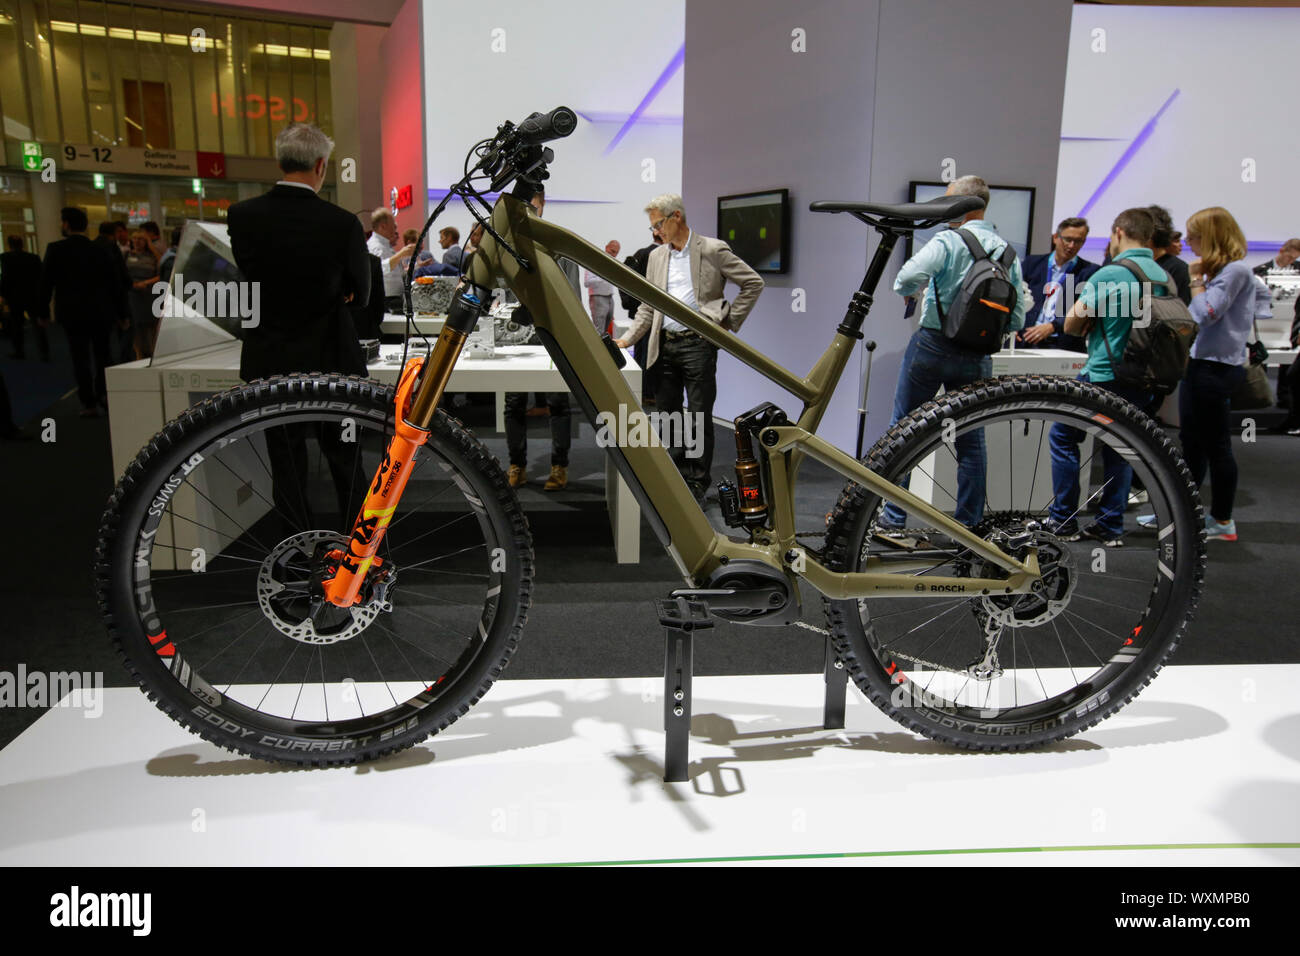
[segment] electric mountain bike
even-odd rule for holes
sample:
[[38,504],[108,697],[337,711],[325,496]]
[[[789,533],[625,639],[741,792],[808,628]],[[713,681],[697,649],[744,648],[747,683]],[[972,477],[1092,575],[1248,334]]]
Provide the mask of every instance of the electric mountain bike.
[[[685,582],[679,591],[718,618],[747,626],[787,626],[802,622],[801,582],[821,596],[834,653],[866,697],[911,731],[966,749],[1016,750],[1070,736],[1116,712],[1152,679],[1183,636],[1198,600],[1205,562],[1203,518],[1188,469],[1156,423],[1113,393],[1083,382],[1038,376],[995,378],[939,395],[892,426],[860,462],[814,434],[862,332],[876,286],[899,237],[981,208],[976,197],[946,197],[923,203],[816,202],[812,211],[853,216],[879,232],[879,245],[825,352],[805,376],[794,373],[566,229],[535,216],[528,203],[555,156],[544,144],[572,132],[575,114],[561,107],[500,128],[470,151],[464,176],[424,224],[425,235],[453,195],[486,227],[481,244],[466,261],[444,328],[426,355],[406,361],[396,386],[335,374],[305,374],[255,381],[208,398],[166,425],[126,469],[103,514],[95,565],[97,592],[112,638],[129,671],[163,711],[207,740],[251,756],[311,765],[347,764],[410,747],[464,715],[502,673],[521,638],[533,589],[534,557],[528,523],[495,458],[439,402],[462,347],[500,283],[512,289],[588,418],[641,407],[555,260],[565,256],[671,317],[770,380],[799,408],[794,417],[769,401],[736,418],[736,482],[722,488],[726,530],[714,527],[661,444],[627,442],[607,449]],[[1046,516],[1053,497],[1073,494],[1080,515],[1115,481],[1115,463],[1129,464],[1148,496],[1156,528],[1131,532],[1126,548],[1099,548]],[[805,459],[825,465],[847,480],[816,546],[802,544],[795,527],[795,491]],[[1061,437],[1073,437],[1081,458],[1076,486],[1051,476]],[[903,532],[886,529],[879,513],[888,502],[906,514]],[[958,501],[974,502],[979,520],[957,522]]]

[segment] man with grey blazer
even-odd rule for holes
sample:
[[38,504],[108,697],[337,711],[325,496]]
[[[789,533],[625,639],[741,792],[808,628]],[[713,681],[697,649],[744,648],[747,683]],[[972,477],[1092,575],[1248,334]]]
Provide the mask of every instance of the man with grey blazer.
[[[651,231],[664,241],[648,255],[646,279],[727,330],[737,332],[765,286],[760,276],[736,255],[724,241],[696,234],[688,227],[681,195],[667,193],[652,200],[644,210],[649,215]],[[658,366],[659,382],[656,392],[656,411],[681,414],[684,389],[689,413],[703,424],[702,453],[692,457],[682,445],[675,445],[669,450],[695,496],[702,499],[710,484],[713,443],[712,411],[716,396],[717,347],[672,318],[642,302],[626,335],[615,343],[625,349],[649,333],[646,367]],[[731,304],[723,296],[728,279],[741,289]]]

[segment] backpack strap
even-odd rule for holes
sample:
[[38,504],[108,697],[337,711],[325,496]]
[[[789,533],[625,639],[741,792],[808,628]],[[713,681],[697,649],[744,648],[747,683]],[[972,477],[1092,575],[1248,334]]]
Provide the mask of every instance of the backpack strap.
[[[967,231],[961,228],[953,230],[964,242],[974,261],[989,258],[989,254],[975,237]],[[936,280],[932,277],[936,307],[942,323],[945,319],[943,309],[941,304]],[[1008,251],[1014,256],[1014,251],[1009,242],[999,257],[1005,268],[1010,269],[1010,265],[1005,260]]]
[[1016,258],[1015,250],[1011,243],[1007,242],[1002,252],[999,257],[999,261],[1009,273],[1012,266]]
[[973,259],[977,261],[984,258],[988,258],[989,254],[974,236],[964,229],[959,228],[954,230],[961,238],[972,255]]
[[1148,277],[1132,259],[1114,259],[1110,264],[1124,267],[1138,280],[1140,288],[1148,283],[1161,285],[1165,287],[1167,296],[1177,296],[1177,288],[1176,283],[1172,276],[1166,273],[1168,282],[1158,282]]
[[[1153,281],[1130,259],[1112,259],[1110,265],[1121,266],[1131,273],[1138,282],[1140,294],[1142,294],[1143,286]],[[1112,376],[1118,377],[1118,365],[1116,361],[1103,323],[1099,320],[1096,324],[1096,332],[1101,336],[1111,367]],[[1150,294],[1148,290],[1145,294],[1149,304]],[[1165,287],[1168,293],[1168,286]],[[1166,283],[1156,283],[1164,285]]]

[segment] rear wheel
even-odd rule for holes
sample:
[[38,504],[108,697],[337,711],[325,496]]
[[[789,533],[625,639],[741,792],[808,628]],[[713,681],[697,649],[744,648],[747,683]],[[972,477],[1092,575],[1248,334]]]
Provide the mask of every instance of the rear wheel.
[[[1018,749],[1070,736],[1117,711],[1151,680],[1182,637],[1199,598],[1205,560],[1203,518],[1185,463],[1157,423],[1112,393],[1079,381],[1019,376],[975,384],[925,404],[891,428],[868,454],[866,465],[953,515],[959,498],[958,461],[977,441],[985,444],[988,465],[982,515],[971,530],[1020,556],[1035,547],[1043,574],[1041,591],[1025,595],[953,595],[928,588],[925,578],[998,576],[998,570],[909,514],[901,531],[884,519],[881,499],[854,482],[846,487],[833,513],[827,536],[827,557],[834,570],[861,571],[868,561],[907,563],[908,596],[827,602],[828,622],[837,651],[863,693],[887,714],[918,733],[962,747],[989,750]],[[1080,535],[1113,480],[1101,466],[1106,457],[1129,464],[1146,503],[1130,506],[1121,548]],[[1082,484],[1077,513],[1057,525],[1048,510],[1053,498],[1052,427],[1079,430]],[[1137,514],[1154,515],[1150,529],[1137,525]]]
[[529,605],[533,568],[531,540],[523,514],[496,461],[461,424],[440,411],[414,463],[399,511],[390,524],[358,605],[346,610],[310,601],[311,581],[324,552],[347,543],[352,523],[391,438],[394,389],[368,380],[338,376],[295,376],[245,385],[203,401],[166,426],[126,471],[103,516],[96,572],[98,594],[113,639],[131,673],[161,709],[194,732],[222,746],[255,756],[304,764],[350,763],[402,749],[448,726],[487,691],[515,650]]

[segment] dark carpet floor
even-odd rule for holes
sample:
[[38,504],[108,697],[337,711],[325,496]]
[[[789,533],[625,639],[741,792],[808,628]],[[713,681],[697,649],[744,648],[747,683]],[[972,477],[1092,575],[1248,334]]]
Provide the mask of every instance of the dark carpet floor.
[[[91,591],[91,559],[100,512],[113,487],[107,419],[79,419],[75,395],[42,410],[57,422],[57,441],[0,442],[0,487],[6,507],[6,572],[0,579],[3,625],[0,629],[0,670],[102,671],[105,686],[126,686],[126,677],[112,652]],[[547,423],[545,417],[530,419],[530,486],[520,495],[537,545],[537,573],[533,607],[521,647],[506,673],[509,678],[647,676],[662,673],[662,637],[651,602],[682,583],[648,526],[642,525],[642,563],[616,564],[603,496],[604,464],[590,425],[582,424],[574,443],[569,490],[551,495],[539,490],[549,462]],[[1300,439],[1261,435],[1255,443],[1235,443],[1242,476],[1237,505],[1239,543],[1212,542],[1203,607],[1175,661],[1184,665],[1300,662],[1300,629],[1296,628],[1293,598],[1300,566],[1296,544],[1300,539]],[[746,628],[722,622],[697,643],[697,674],[791,673],[820,671],[823,650],[820,636],[801,629]],[[817,531],[842,482],[810,462],[803,477],[799,530]],[[39,710],[0,707],[0,746],[4,746],[41,715]],[[497,456],[504,457],[504,439],[491,434],[491,406],[475,405],[461,411]],[[730,471],[730,434],[719,432],[715,477]],[[821,625],[819,604],[809,601],[805,619]],[[1272,412],[1257,416],[1263,426],[1276,419]],[[19,401],[33,418],[30,395]]]

